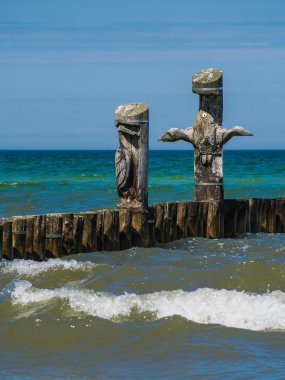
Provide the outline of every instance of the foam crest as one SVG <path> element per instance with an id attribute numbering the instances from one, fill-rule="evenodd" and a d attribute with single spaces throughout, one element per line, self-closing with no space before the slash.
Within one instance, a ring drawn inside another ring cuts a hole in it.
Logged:
<path id="1" fill-rule="evenodd" d="M 101 264 L 96 264 L 89 261 L 83 262 L 78 261 L 74 259 L 70 260 L 55 259 L 44 262 L 37 262 L 30 260 L 22 260 L 18 259 L 11 262 L 7 261 L 3 261 L 1 264 L 1 273 L 10 273 L 17 272 L 21 276 L 26 276 L 33 277 L 38 275 L 42 273 L 54 270 L 63 270 L 80 271 L 91 270 Z"/>
<path id="2" fill-rule="evenodd" d="M 170 291 L 164 291 L 141 295 L 131 294 L 126 293 L 118 296 L 107 293 L 101 293 L 90 290 L 63 287 L 51 290 L 34 288 L 29 281 L 18 281 L 11 293 L 12 303 L 20 305 L 26 305 L 38 302 L 47 302 L 54 298 L 67 300 L 71 308 L 75 311 L 110 320 L 130 316 L 134 308 L 138 313 L 151 312 L 158 319 L 178 315 L 194 322 L 205 324 L 220 324 L 224 326 L 258 331 L 265 330 L 285 330 L 285 293 L 278 291 L 259 295 L 232 290 L 203 288 L 188 292 L 182 290 Z"/>

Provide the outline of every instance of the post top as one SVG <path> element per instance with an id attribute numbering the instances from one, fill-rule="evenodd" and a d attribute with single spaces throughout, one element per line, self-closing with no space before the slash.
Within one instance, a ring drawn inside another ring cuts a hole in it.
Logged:
<path id="1" fill-rule="evenodd" d="M 223 75 L 221 70 L 217 68 L 208 68 L 197 73 L 192 76 L 192 90 L 194 93 L 201 94 L 206 94 L 221 95 L 222 93 L 223 79 Z"/>
<path id="2" fill-rule="evenodd" d="M 125 124 L 132 123 L 132 122 L 137 124 L 142 123 L 148 122 L 148 116 L 149 108 L 147 104 L 139 102 L 135 103 L 129 103 L 121 105 L 116 109 L 115 114 L 115 120 L 118 122 L 127 123 Z"/>

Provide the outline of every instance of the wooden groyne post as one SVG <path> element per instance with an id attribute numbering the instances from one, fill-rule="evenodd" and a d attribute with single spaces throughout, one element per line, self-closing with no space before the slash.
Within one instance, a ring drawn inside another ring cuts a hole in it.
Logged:
<path id="1" fill-rule="evenodd" d="M 119 147 L 115 155 L 116 173 L 116 182 L 117 190 L 120 200 L 117 206 L 119 210 L 119 234 L 122 238 L 124 247 L 128 248 L 135 244 L 141 246 L 148 247 L 151 243 L 151 237 L 149 236 L 148 215 L 148 158 L 149 136 L 149 108 L 147 104 L 143 103 L 128 103 L 118 107 L 115 112 L 115 124 L 118 129 Z"/>
<path id="2" fill-rule="evenodd" d="M 182 238 L 191 237 L 218 238 L 234 238 L 245 233 L 285 233 L 285 198 L 267 199 L 229 199 L 218 201 L 182 202 L 166 202 L 149 206 L 147 210 L 141 211 L 128 209 L 91 211 L 78 214 L 53 214 L 16 217 L 0 220 L 0 256 L 8 260 L 19 259 L 30 259 L 40 261 L 50 258 L 56 258 L 74 254 L 101 251 L 114 251 L 123 250 L 133 247 L 152 247 L 158 244 L 172 242 Z"/>
<path id="3" fill-rule="evenodd" d="M 115 123 L 118 130 L 119 143 L 120 145 L 116 153 L 115 159 L 116 167 L 116 179 L 117 189 L 120 201 L 116 207 L 135 210 L 146 210 L 148 205 L 148 164 L 149 118 L 149 107 L 144 103 L 128 103 L 118 107 L 115 112 Z"/>
<path id="4" fill-rule="evenodd" d="M 242 127 L 236 126 L 229 129 L 222 128 L 223 108 L 223 78 L 221 70 L 214 68 L 209 68 L 193 75 L 192 80 L 192 91 L 200 96 L 198 115 L 193 126 L 186 129 L 173 128 L 169 130 L 160 137 L 160 140 L 166 142 L 174 142 L 179 140 L 183 140 L 194 145 L 194 166 L 195 188 L 195 201 L 201 201 L 220 200 L 224 199 L 223 162 L 223 145 L 234 136 L 250 136 L 253 134 Z"/>
<path id="5" fill-rule="evenodd" d="M 148 206 L 148 148 L 149 126 L 149 107 L 144 103 L 130 103 L 119 106 L 115 113 L 115 125 L 118 129 L 119 147 L 115 155 L 117 189 L 120 200 L 115 210 L 105 209 L 74 214 L 70 213 L 26 216 L 0 219 L 0 258 L 10 259 L 31 259 L 40 261 L 85 252 L 124 250 L 133 247 L 152 247 L 158 244 L 172 242 L 179 239 L 189 237 L 220 238 L 233 238 L 248 232 L 253 233 L 263 232 L 276 233 L 285 232 L 285 198 L 267 199 L 224 199 L 223 178 L 223 145 L 234 136 L 252 136 L 250 132 L 239 126 L 228 129 L 222 127 L 223 100 L 222 85 L 222 71 L 210 68 L 193 75 L 192 82 L 193 92 L 198 94 L 200 98 L 198 114 L 194 126 L 186 129 L 173 128 L 164 133 L 160 140 L 170 142 L 184 140 L 194 145 L 195 202 L 166 202 Z"/>

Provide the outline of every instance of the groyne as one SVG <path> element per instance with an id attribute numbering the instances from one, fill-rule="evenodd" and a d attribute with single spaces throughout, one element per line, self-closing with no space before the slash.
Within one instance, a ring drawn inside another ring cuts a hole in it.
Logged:
<path id="1" fill-rule="evenodd" d="M 285 233 L 285 197 L 281 198 L 267 199 L 256 198 L 246 199 L 228 199 L 220 201 L 172 202 L 161 203 L 150 206 L 144 211 L 125 209 L 108 209 L 92 211 L 77 214 L 67 213 L 25 216 L 18 216 L 0 220 L 0 247 L 1 257 L 9 260 L 18 259 L 30 259 L 40 261 L 79 253 L 101 251 L 116 251 L 123 250 L 133 247 L 152 247 L 187 237 L 222 238 L 234 238 L 246 233 Z"/>
<path id="2" fill-rule="evenodd" d="M 171 142 L 182 140 L 192 144 L 194 149 L 195 202 L 167 202 L 148 206 L 148 156 L 149 134 L 149 106 L 144 103 L 129 103 L 119 106 L 115 112 L 115 126 L 118 131 L 119 146 L 115 154 L 116 184 L 119 200 L 115 210 L 106 209 L 79 213 L 65 213 L 16 217 L 0 220 L 0 256 L 12 261 L 14 258 L 42 260 L 80 253 L 99 251 L 117 251 L 135 247 L 150 247 L 188 237 L 221 238 L 233 238 L 246 233 L 285 233 L 285 198 L 263 199 L 224 199 L 223 154 L 223 147 L 233 136 L 252 136 L 251 132 L 238 125 L 226 130 L 222 125 L 223 103 L 223 77 L 221 69 L 210 68 L 192 75 L 192 91 L 199 96 L 199 109 L 194 126 L 185 129 L 171 128 L 161 136 L 160 141 Z"/>

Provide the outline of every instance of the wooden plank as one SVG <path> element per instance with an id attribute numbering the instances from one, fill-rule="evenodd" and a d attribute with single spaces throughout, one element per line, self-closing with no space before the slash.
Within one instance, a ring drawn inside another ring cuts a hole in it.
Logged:
<path id="1" fill-rule="evenodd" d="M 208 220 L 208 216 L 209 202 L 207 201 L 205 202 L 201 202 L 203 209 L 202 217 L 203 225 L 203 230 L 202 237 L 206 238 L 207 236 Z"/>
<path id="2" fill-rule="evenodd" d="M 155 244 L 155 227 L 154 229 L 155 222 L 154 217 L 155 219 L 155 208 L 154 206 L 150 206 L 149 208 L 148 206 L 148 213 L 147 217 L 148 227 L 148 231 L 149 247 L 153 247 Z M 176 228 L 176 225 L 175 226 Z"/>
<path id="3" fill-rule="evenodd" d="M 6 220 L 7 219 L 0 219 L 0 261 L 3 257 L 3 226 Z"/>
<path id="4" fill-rule="evenodd" d="M 82 215 L 74 215 L 73 223 L 73 227 L 74 247 L 74 253 L 77 254 L 83 252 L 82 246 L 82 242 L 84 223 L 84 219 Z"/>
<path id="5" fill-rule="evenodd" d="M 82 243 L 82 252 L 86 253 L 91 252 L 95 252 L 97 249 L 96 229 L 97 219 L 97 213 L 90 212 L 88 213 L 81 213 L 84 222 L 83 222 Z"/>
<path id="6" fill-rule="evenodd" d="M 223 217 L 223 201 L 212 201 L 208 203 L 207 234 L 207 238 L 215 238 L 215 239 L 223 237 L 223 232 L 222 228 L 221 221 Z"/>
<path id="7" fill-rule="evenodd" d="M 164 212 L 163 221 L 162 234 L 163 238 L 162 239 L 163 243 L 167 243 L 171 241 L 170 238 L 170 231 L 172 218 L 171 214 L 172 204 L 168 202 L 167 201 L 164 205 Z"/>
<path id="8" fill-rule="evenodd" d="M 169 237 L 169 241 L 172 242 L 177 240 L 177 228 L 176 224 L 177 218 L 177 203 L 175 202 L 173 203 L 171 203 L 170 218 L 171 216 L 170 222 Z"/>
<path id="9" fill-rule="evenodd" d="M 43 261 L 46 257 L 45 253 L 46 249 L 45 250 L 46 244 L 46 216 L 44 215 L 38 215 L 34 217 L 34 221 L 33 252 L 33 259 L 39 261 Z"/>
<path id="10" fill-rule="evenodd" d="M 197 227 L 197 237 L 203 237 L 204 235 L 205 224 L 204 221 L 204 202 L 200 201 L 196 203 L 198 203 L 198 210 Z"/>
<path id="11" fill-rule="evenodd" d="M 274 199 L 270 199 L 269 213 L 268 217 L 267 232 L 270 233 L 275 233 L 276 231 L 276 200 Z"/>
<path id="12" fill-rule="evenodd" d="M 148 226 L 147 211 L 132 210 L 132 245 L 138 247 L 147 247 L 149 246 L 148 233 Z"/>
<path id="13" fill-rule="evenodd" d="M 115 251 L 119 249 L 119 214 L 117 210 L 104 210 L 103 215 L 103 249 L 109 251 Z"/>
<path id="14" fill-rule="evenodd" d="M 119 242 L 120 250 L 124 250 L 129 249 L 132 245 L 132 223 L 131 218 L 132 220 L 131 210 L 129 209 L 119 209 Z"/>
<path id="15" fill-rule="evenodd" d="M 270 209 L 270 200 L 268 199 L 262 199 L 261 202 L 261 209 L 260 218 L 261 232 L 267 232 L 269 231 L 269 227 Z"/>
<path id="16" fill-rule="evenodd" d="M 164 226 L 164 204 L 162 203 L 160 204 L 156 204 L 154 205 L 155 209 L 154 221 L 155 235 L 155 242 L 162 243 L 164 242 L 164 234 L 163 230 Z"/>
<path id="17" fill-rule="evenodd" d="M 114 228 L 113 235 L 113 239 L 112 250 L 115 251 L 119 251 L 120 249 L 120 242 L 119 225 L 119 211 L 117 210 L 113 210 L 113 230 Z"/>
<path id="18" fill-rule="evenodd" d="M 236 234 L 239 235 L 246 233 L 247 217 L 247 201 L 245 200 L 236 200 Z"/>
<path id="19" fill-rule="evenodd" d="M 197 237 L 207 237 L 207 233 L 208 215 L 208 202 L 206 201 L 202 201 L 200 202 L 196 202 L 199 204 L 198 211 L 197 230 Z"/>
<path id="20" fill-rule="evenodd" d="M 13 217 L 12 220 L 12 233 L 13 255 L 13 259 L 23 259 L 25 258 L 26 244 L 26 219 L 23 217 Z"/>
<path id="21" fill-rule="evenodd" d="M 189 237 L 197 237 L 198 235 L 198 224 L 199 206 L 200 202 L 189 202 L 187 211 L 186 222 L 186 236 Z"/>
<path id="22" fill-rule="evenodd" d="M 3 258 L 7 259 L 8 260 L 13 260 L 13 254 L 12 235 L 12 221 L 8 219 L 7 218 L 3 224 Z"/>
<path id="23" fill-rule="evenodd" d="M 73 232 L 74 232 L 74 228 L 73 224 L 74 220 L 74 215 L 71 213 L 65 213 L 67 214 L 62 214 L 63 221 L 62 234 L 63 235 L 62 242 L 62 256 L 74 254 L 75 252 L 75 244 Z"/>
<path id="24" fill-rule="evenodd" d="M 177 203 L 170 202 L 166 202 L 164 206 L 164 216 L 163 237 L 163 242 L 167 243 L 175 241 L 177 238 L 177 230 L 176 226 L 177 216 Z"/>
<path id="25" fill-rule="evenodd" d="M 104 210 L 103 213 L 103 250 L 112 251 L 113 245 L 114 228 L 113 221 L 113 211 L 111 210 Z"/>
<path id="26" fill-rule="evenodd" d="M 34 216 L 27 216 L 26 219 L 26 232 L 25 251 L 25 255 L 26 259 L 28 259 L 33 260 L 34 258 L 33 250 L 34 230 Z"/>
<path id="27" fill-rule="evenodd" d="M 276 224 L 276 232 L 279 233 L 284 233 L 285 231 L 285 200 L 283 199 L 278 199 L 280 198 L 276 199 L 276 208 L 275 212 Z"/>
<path id="28" fill-rule="evenodd" d="M 103 249 L 103 210 L 99 210 L 97 211 L 96 212 L 96 230 L 95 228 L 96 234 L 96 251 L 102 251 Z"/>
<path id="29" fill-rule="evenodd" d="M 59 214 L 50 214 L 46 216 L 46 257 L 49 258 L 58 258 L 62 256 L 63 231 L 63 217 Z"/>
<path id="30" fill-rule="evenodd" d="M 177 204 L 177 239 L 185 238 L 186 236 L 186 226 L 187 210 L 188 206 L 187 202 L 180 202 L 178 203 Z"/>
<path id="31" fill-rule="evenodd" d="M 252 233 L 257 233 L 261 231 L 260 219 L 261 199 L 253 198 L 252 198 L 248 200 L 249 208 L 249 232 Z"/>
<path id="32" fill-rule="evenodd" d="M 246 203 L 246 233 L 249 233 L 250 231 L 250 212 L 249 199 L 245 199 Z"/>
<path id="33" fill-rule="evenodd" d="M 225 200 L 224 201 L 224 237 L 227 238 L 232 238 L 236 236 L 236 232 L 237 212 L 237 207 L 236 200 L 232 199 L 227 199 Z"/>

